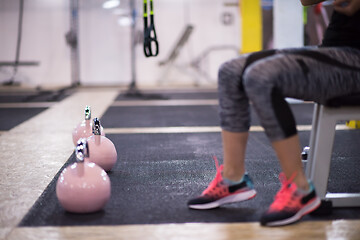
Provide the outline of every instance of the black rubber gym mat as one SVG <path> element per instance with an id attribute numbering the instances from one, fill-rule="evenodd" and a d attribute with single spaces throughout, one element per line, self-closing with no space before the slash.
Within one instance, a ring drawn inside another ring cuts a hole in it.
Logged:
<path id="1" fill-rule="evenodd" d="M 66 91 L 43 91 L 21 92 L 0 92 L 0 103 L 14 103 L 33 102 L 55 102 L 60 101 L 71 95 L 74 90 L 68 90 Z"/>
<path id="2" fill-rule="evenodd" d="M 60 101 L 71 95 L 75 90 L 73 89 L 64 91 L 44 91 L 8 92 L 0 92 L 0 103 L 18 103 L 41 102 L 55 102 Z M 38 114 L 48 108 L 45 107 L 23 108 L 14 108 L 8 107 L 6 108 L 0 108 L 0 131 L 7 131 Z"/>
<path id="3" fill-rule="evenodd" d="M 109 107 L 101 119 L 101 122 L 104 127 L 111 128 L 138 127 L 159 127 L 182 126 L 219 126 L 218 105 L 207 105 L 205 106 L 140 106 L 118 107 Z M 313 104 L 291 104 L 297 124 L 304 125 L 310 125 L 312 121 Z M 252 125 L 260 125 L 260 124 L 255 112 L 251 110 Z"/>
<path id="4" fill-rule="evenodd" d="M 5 131 L 9 130 L 27 120 L 33 117 L 46 109 L 47 108 L 0 108 L 0 129 L 1 131 Z"/>
<path id="5" fill-rule="evenodd" d="M 118 162 L 109 174 L 111 180 L 112 192 L 111 199 L 102 211 L 90 214 L 74 214 L 64 211 L 57 201 L 55 190 L 57 175 L 21 222 L 19 226 L 56 226 L 146 224 L 201 222 L 247 222 L 258 221 L 262 213 L 271 204 L 274 194 L 278 191 L 280 184 L 278 180 L 279 166 L 273 151 L 264 133 L 251 133 L 249 139 L 246 164 L 247 170 L 253 179 L 258 194 L 254 199 L 240 203 L 230 204 L 217 209 L 204 211 L 188 209 L 186 205 L 187 200 L 199 194 L 204 190 L 215 175 L 215 165 L 211 156 L 216 155 L 222 162 L 221 138 L 220 133 L 187 133 L 185 134 L 145 134 L 123 135 L 107 135 L 116 145 L 118 153 Z M 356 139 L 359 139 L 360 131 L 341 131 L 335 138 L 342 143 L 346 142 L 346 146 L 335 144 L 335 156 L 339 156 L 342 152 L 346 152 L 346 159 L 334 159 L 330 179 L 330 189 L 335 190 L 348 191 L 353 190 L 360 191 L 359 178 L 360 151 Z M 303 220 L 359 219 L 360 213 L 360 208 L 341 208 L 334 209 L 332 215 L 312 216 L 306 216 Z M 309 132 L 300 132 L 300 138 L 303 145 L 308 144 Z M 75 161 L 72 155 L 66 165 Z"/>
<path id="6" fill-rule="evenodd" d="M 119 94 L 117 98 L 116 97 L 116 101 L 137 100 L 159 100 L 180 99 L 217 99 L 218 97 L 217 93 L 214 89 L 214 91 L 204 92 L 166 92 L 168 91 L 161 93 L 162 92 L 158 91 L 155 93 L 147 91 L 141 92 L 141 94 L 139 95 L 127 95 L 126 92 Z"/>
<path id="7" fill-rule="evenodd" d="M 146 106 L 142 107 L 110 107 L 105 113 L 101 119 L 102 126 L 109 128 L 128 127 L 157 127 L 180 126 L 219 126 L 219 120 L 217 112 L 217 106 Z"/>

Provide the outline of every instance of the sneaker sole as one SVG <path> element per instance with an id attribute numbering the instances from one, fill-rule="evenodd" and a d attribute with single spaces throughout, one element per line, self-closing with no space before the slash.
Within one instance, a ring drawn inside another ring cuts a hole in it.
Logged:
<path id="1" fill-rule="evenodd" d="M 308 205 L 307 205 L 303 208 L 296 214 L 290 218 L 281 220 L 279 221 L 269 222 L 264 225 L 266 226 L 273 227 L 277 226 L 281 226 L 290 224 L 299 220 L 305 215 L 315 210 L 319 207 L 321 203 L 321 199 L 319 197 L 315 197 L 317 198 L 313 201 Z"/>
<path id="2" fill-rule="evenodd" d="M 220 206 L 225 204 L 239 202 L 243 201 L 248 200 L 256 196 L 256 192 L 255 190 L 252 190 L 248 191 L 232 195 L 225 197 L 213 202 L 204 204 L 188 205 L 189 208 L 203 210 L 216 208 Z"/>

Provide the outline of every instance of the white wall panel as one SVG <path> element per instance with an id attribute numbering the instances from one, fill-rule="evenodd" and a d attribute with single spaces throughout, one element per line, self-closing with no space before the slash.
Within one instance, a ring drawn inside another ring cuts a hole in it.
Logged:
<path id="1" fill-rule="evenodd" d="M 302 6 L 299 0 L 274 0 L 274 48 L 280 48 L 299 47 L 303 46 L 304 29 L 303 22 L 303 13 Z"/>
<path id="2" fill-rule="evenodd" d="M 30 1 L 25 1 L 24 8 L 22 36 L 20 56 L 20 61 L 39 61 L 41 66 L 27 67 L 19 67 L 17 80 L 25 85 L 50 87 L 57 86 L 65 86 L 70 84 L 70 52 L 65 42 L 65 34 L 69 27 L 69 14 L 67 1 L 53 1 L 35 0 Z M 19 1 L 9 0 L 0 0 L 0 61 L 15 61 L 19 8 Z M 7 80 L 2 76 L 0 70 L 0 81 Z M 12 68 L 6 68 L 5 71 L 12 72 Z"/>

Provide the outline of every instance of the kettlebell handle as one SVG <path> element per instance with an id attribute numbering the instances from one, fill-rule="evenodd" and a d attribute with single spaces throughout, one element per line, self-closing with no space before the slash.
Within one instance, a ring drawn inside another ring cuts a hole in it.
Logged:
<path id="1" fill-rule="evenodd" d="M 99 119 L 98 118 L 94 118 L 93 120 L 92 131 L 94 135 L 101 135 L 101 124 Z"/>
<path id="2" fill-rule="evenodd" d="M 86 106 L 85 109 L 85 120 L 90 120 L 91 118 L 91 107 L 90 106 Z"/>
<path id="3" fill-rule="evenodd" d="M 89 148 L 88 143 L 86 139 L 87 138 L 82 138 L 78 140 L 77 145 L 75 149 L 76 159 L 79 162 L 83 162 L 85 158 L 85 157 L 89 157 Z"/>

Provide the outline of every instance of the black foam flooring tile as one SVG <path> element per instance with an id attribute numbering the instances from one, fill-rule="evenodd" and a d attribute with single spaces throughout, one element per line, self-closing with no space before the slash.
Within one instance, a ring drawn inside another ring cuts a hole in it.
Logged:
<path id="1" fill-rule="evenodd" d="M 71 95 L 73 91 L 57 92 L 59 91 L 44 91 L 42 92 L 34 92 L 8 93 L 0 92 L 0 103 L 15 103 L 34 102 L 55 102 L 60 101 Z"/>
<path id="2" fill-rule="evenodd" d="M 328 185 L 328 191 L 334 193 L 344 192 L 355 193 L 360 193 L 360 150 L 359 146 L 360 132 L 360 128 L 355 130 L 345 131 L 337 131 L 335 135 L 331 165 L 329 180 Z M 358 214 L 359 218 L 360 218 L 360 213 Z"/>
<path id="3" fill-rule="evenodd" d="M 218 99 L 218 95 L 216 91 L 202 92 L 162 92 L 164 93 L 159 92 L 155 93 L 147 92 L 145 91 L 138 95 L 132 95 L 126 94 L 126 92 L 122 93 L 117 96 L 116 101 L 137 100 L 166 100 L 191 99 Z"/>
<path id="4" fill-rule="evenodd" d="M 9 130 L 18 125 L 31 118 L 48 108 L 0 108 L 0 129 L 1 131 L 5 131 Z"/>
<path id="5" fill-rule="evenodd" d="M 147 106 L 142 107 L 110 107 L 101 118 L 101 122 L 104 127 L 105 128 L 134 127 L 158 127 L 181 126 L 219 126 L 219 120 L 217 112 L 217 106 Z"/>
<path id="6" fill-rule="evenodd" d="M 218 156 L 220 163 L 222 159 L 221 133 L 203 133 L 187 134 L 159 134 L 107 135 L 115 144 L 118 154 L 118 161 L 109 175 L 111 180 L 112 192 L 111 199 L 102 211 L 90 214 L 74 214 L 66 212 L 58 203 L 55 193 L 55 186 L 59 173 L 50 184 L 29 212 L 21 222 L 19 226 L 64 226 L 85 225 L 89 226 L 100 225 L 145 224 L 200 222 L 251 222 L 258 221 L 261 215 L 271 203 L 280 186 L 278 179 L 279 165 L 271 146 L 264 133 L 251 133 L 249 139 L 246 164 L 247 170 L 254 181 L 254 185 L 258 193 L 254 199 L 245 202 L 230 204 L 216 209 L 204 211 L 188 209 L 186 204 L 189 199 L 198 195 L 204 190 L 215 175 L 215 166 L 212 156 Z M 332 181 L 333 189 L 345 191 L 352 185 L 359 191 L 359 169 L 360 157 L 356 142 L 351 142 L 350 139 L 354 139 L 353 131 L 347 131 L 351 136 L 346 137 L 351 143 L 347 150 L 356 150 L 347 161 L 346 165 L 338 161 L 332 168 L 337 179 L 341 179 L 342 184 L 336 180 Z M 360 208 L 334 209 L 332 214 L 327 216 L 305 216 L 303 220 L 359 219 L 360 213 Z M 345 167 L 357 171 L 354 179 L 344 177 Z M 304 147 L 308 142 L 310 132 L 300 132 L 301 143 Z M 66 165 L 71 164 L 74 160 L 73 154 Z M 344 147 L 335 145 L 335 152 Z M 344 140 L 341 133 L 340 141 Z M 360 137 L 357 131 L 356 137 Z"/>
<path id="7" fill-rule="evenodd" d="M 220 122 L 218 114 L 218 105 L 209 105 L 205 106 L 151 106 L 109 107 L 102 117 L 101 120 L 102 125 L 106 128 L 146 127 L 161 127 L 184 126 L 219 126 Z M 291 108 L 298 125 L 310 125 L 312 121 L 313 104 L 290 104 Z M 251 125 L 261 125 L 255 112 L 251 108 Z"/>

